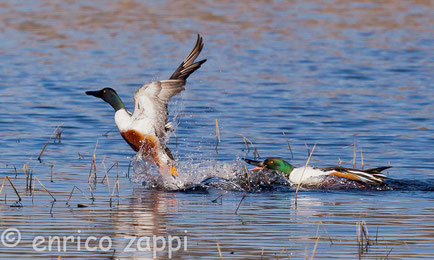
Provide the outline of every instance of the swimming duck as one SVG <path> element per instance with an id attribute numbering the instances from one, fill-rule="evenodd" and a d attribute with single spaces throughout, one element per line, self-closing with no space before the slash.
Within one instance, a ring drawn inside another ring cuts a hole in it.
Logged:
<path id="1" fill-rule="evenodd" d="M 198 34 L 196 44 L 192 50 L 171 76 L 168 80 L 156 81 L 145 84 L 136 91 L 133 97 L 134 101 L 134 113 L 127 111 L 124 104 L 114 89 L 110 88 L 106 88 L 96 91 L 85 91 L 86 94 L 100 98 L 111 105 L 115 111 L 115 122 L 121 135 L 128 144 L 137 152 L 141 151 L 142 155 L 159 167 L 161 171 L 169 172 L 173 176 L 177 176 L 177 171 L 174 158 L 166 144 L 171 127 L 171 123 L 167 121 L 168 110 L 167 108 L 170 98 L 183 90 L 186 83 L 186 79 L 204 63 L 206 59 L 195 62 L 203 47 L 203 38 Z"/>
<path id="2" fill-rule="evenodd" d="M 255 171 L 268 170 L 281 172 L 288 178 L 291 184 L 298 184 L 300 183 L 308 185 L 318 185 L 322 181 L 324 176 L 334 176 L 369 184 L 379 185 L 383 183 L 383 180 L 387 178 L 384 174 L 380 173 L 384 170 L 392 167 L 390 166 L 380 167 L 363 170 L 347 168 L 338 166 L 322 168 L 309 166 L 307 167 L 295 167 L 283 159 L 275 157 L 271 157 L 261 161 L 252 160 L 248 159 L 244 159 L 247 163 L 258 167 L 251 169 L 251 171 Z"/>

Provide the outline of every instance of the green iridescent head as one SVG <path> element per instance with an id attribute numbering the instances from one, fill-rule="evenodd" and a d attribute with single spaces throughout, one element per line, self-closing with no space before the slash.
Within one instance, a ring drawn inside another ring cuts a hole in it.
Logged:
<path id="1" fill-rule="evenodd" d="M 291 164 L 280 158 L 276 157 L 272 157 L 268 158 L 263 161 L 256 161 L 247 159 L 243 159 L 249 164 L 257 166 L 256 168 L 251 169 L 251 171 L 257 171 L 266 169 L 269 170 L 274 171 L 278 171 L 288 175 L 291 173 L 294 168 Z"/>
<path id="2" fill-rule="evenodd" d="M 98 91 L 88 91 L 84 92 L 88 95 L 91 95 L 100 98 L 111 105 L 115 110 L 116 111 L 117 111 L 125 107 L 122 101 L 114 89 L 110 88 L 105 88 Z"/>

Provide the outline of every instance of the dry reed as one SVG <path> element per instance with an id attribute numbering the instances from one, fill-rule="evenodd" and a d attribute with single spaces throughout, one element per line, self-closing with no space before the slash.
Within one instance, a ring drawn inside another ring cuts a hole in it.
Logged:
<path id="1" fill-rule="evenodd" d="M 312 155 L 316 147 L 316 144 L 315 144 L 311 152 L 310 152 L 304 168 L 298 184 L 296 190 L 295 199 L 295 203 L 297 206 L 297 198 L 298 192 L 301 186 L 303 178 L 306 168 L 308 165 Z"/>
<path id="2" fill-rule="evenodd" d="M 17 190 L 9 177 L 10 176 L 5 176 L 3 180 L 2 184 L 0 188 L 0 195 L 5 185 L 6 180 L 7 180 L 13 189 L 17 196 L 20 202 L 22 200 L 20 195 L 18 191 Z M 6 199 L 5 200 L 6 202 Z"/>
<path id="3" fill-rule="evenodd" d="M 39 179 L 35 176 L 32 177 L 38 181 L 38 182 L 45 190 L 53 199 L 53 201 L 56 201 L 56 199 L 52 194 Z"/>
<path id="4" fill-rule="evenodd" d="M 288 148 L 291 154 L 291 159 L 292 159 L 294 158 L 292 149 L 290 145 L 290 143 L 287 137 L 286 136 L 285 132 L 283 130 L 282 133 L 288 146 Z"/>
<path id="5" fill-rule="evenodd" d="M 246 198 L 247 194 L 248 193 L 244 193 L 242 198 L 239 203 L 235 212 L 236 215 L 238 211 L 243 200 Z"/>
<path id="6" fill-rule="evenodd" d="M 354 142 L 353 157 L 353 167 L 355 170 L 356 166 L 356 140 L 354 137 Z"/>
<path id="7" fill-rule="evenodd" d="M 218 146 L 221 140 L 220 137 L 220 132 L 219 128 L 218 119 L 215 119 L 216 131 L 216 144 L 215 149 L 218 154 Z"/>
<path id="8" fill-rule="evenodd" d="M 58 125 L 54 130 L 49 139 L 45 144 L 38 156 L 38 160 L 42 163 L 41 158 L 47 146 L 53 137 L 54 133 L 56 133 L 56 139 L 54 141 L 58 138 L 59 140 L 59 144 L 60 142 L 60 136 L 62 135 L 58 133 L 60 133 L 60 129 L 63 124 L 64 123 L 62 123 Z M 56 132 L 57 130 L 57 134 Z"/>
<path id="9" fill-rule="evenodd" d="M 218 242 L 216 243 L 218 252 L 221 260 L 222 259 L 223 259 L 222 255 L 222 251 L 221 251 L 219 243 Z"/>
<path id="10" fill-rule="evenodd" d="M 73 189 L 72 189 L 68 198 L 66 202 L 67 205 L 69 205 L 69 202 L 72 196 L 75 189 L 79 190 L 86 199 L 89 200 L 89 196 L 88 198 L 83 191 L 81 189 L 74 185 Z"/>

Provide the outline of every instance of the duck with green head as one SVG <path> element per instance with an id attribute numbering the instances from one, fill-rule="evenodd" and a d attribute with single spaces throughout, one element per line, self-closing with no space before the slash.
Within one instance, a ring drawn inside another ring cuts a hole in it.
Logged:
<path id="1" fill-rule="evenodd" d="M 258 171 L 267 170 L 280 172 L 284 174 L 291 184 L 298 184 L 300 183 L 308 185 L 320 185 L 325 176 L 334 176 L 368 184 L 380 185 L 387 177 L 380 172 L 391 167 L 390 166 L 374 168 L 363 170 L 342 167 L 338 166 L 321 168 L 308 166 L 306 167 L 295 167 L 291 164 L 281 158 L 275 157 L 271 157 L 261 161 L 247 159 L 243 159 L 249 164 L 257 166 L 250 171 Z"/>
<path id="2" fill-rule="evenodd" d="M 203 47 L 202 37 L 198 34 L 196 44 L 190 53 L 178 67 L 168 80 L 156 81 L 145 84 L 136 91 L 134 95 L 134 113 L 127 111 L 124 104 L 114 89 L 110 88 L 106 88 L 96 91 L 86 91 L 86 94 L 99 98 L 111 105 L 115 111 L 115 122 L 121 135 L 125 140 L 136 152 L 140 151 L 145 158 L 158 166 L 162 174 L 168 172 L 173 176 L 177 176 L 177 171 L 174 158 L 166 145 L 171 127 L 171 123 L 167 121 L 168 110 L 167 108 L 169 99 L 183 90 L 187 79 L 193 72 L 200 68 L 206 59 L 195 62 Z"/>

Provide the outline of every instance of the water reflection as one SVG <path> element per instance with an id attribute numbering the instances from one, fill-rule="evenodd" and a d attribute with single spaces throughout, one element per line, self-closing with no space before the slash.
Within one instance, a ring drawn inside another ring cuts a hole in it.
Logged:
<path id="1" fill-rule="evenodd" d="M 149 191 L 141 187 L 134 187 L 131 198 L 125 203 L 118 205 L 112 217 L 112 221 L 114 224 L 114 234 L 116 234 L 116 246 L 119 256 L 125 256 L 134 257 L 138 259 L 152 259 L 154 256 L 154 250 L 158 250 L 162 245 L 154 249 L 154 240 L 158 237 L 168 238 L 169 234 L 167 230 L 167 215 L 172 214 L 173 204 L 176 203 L 176 198 L 168 198 L 166 194 L 162 191 L 153 190 Z M 157 252 L 162 259 L 168 253 L 165 249 L 164 252 Z"/>

